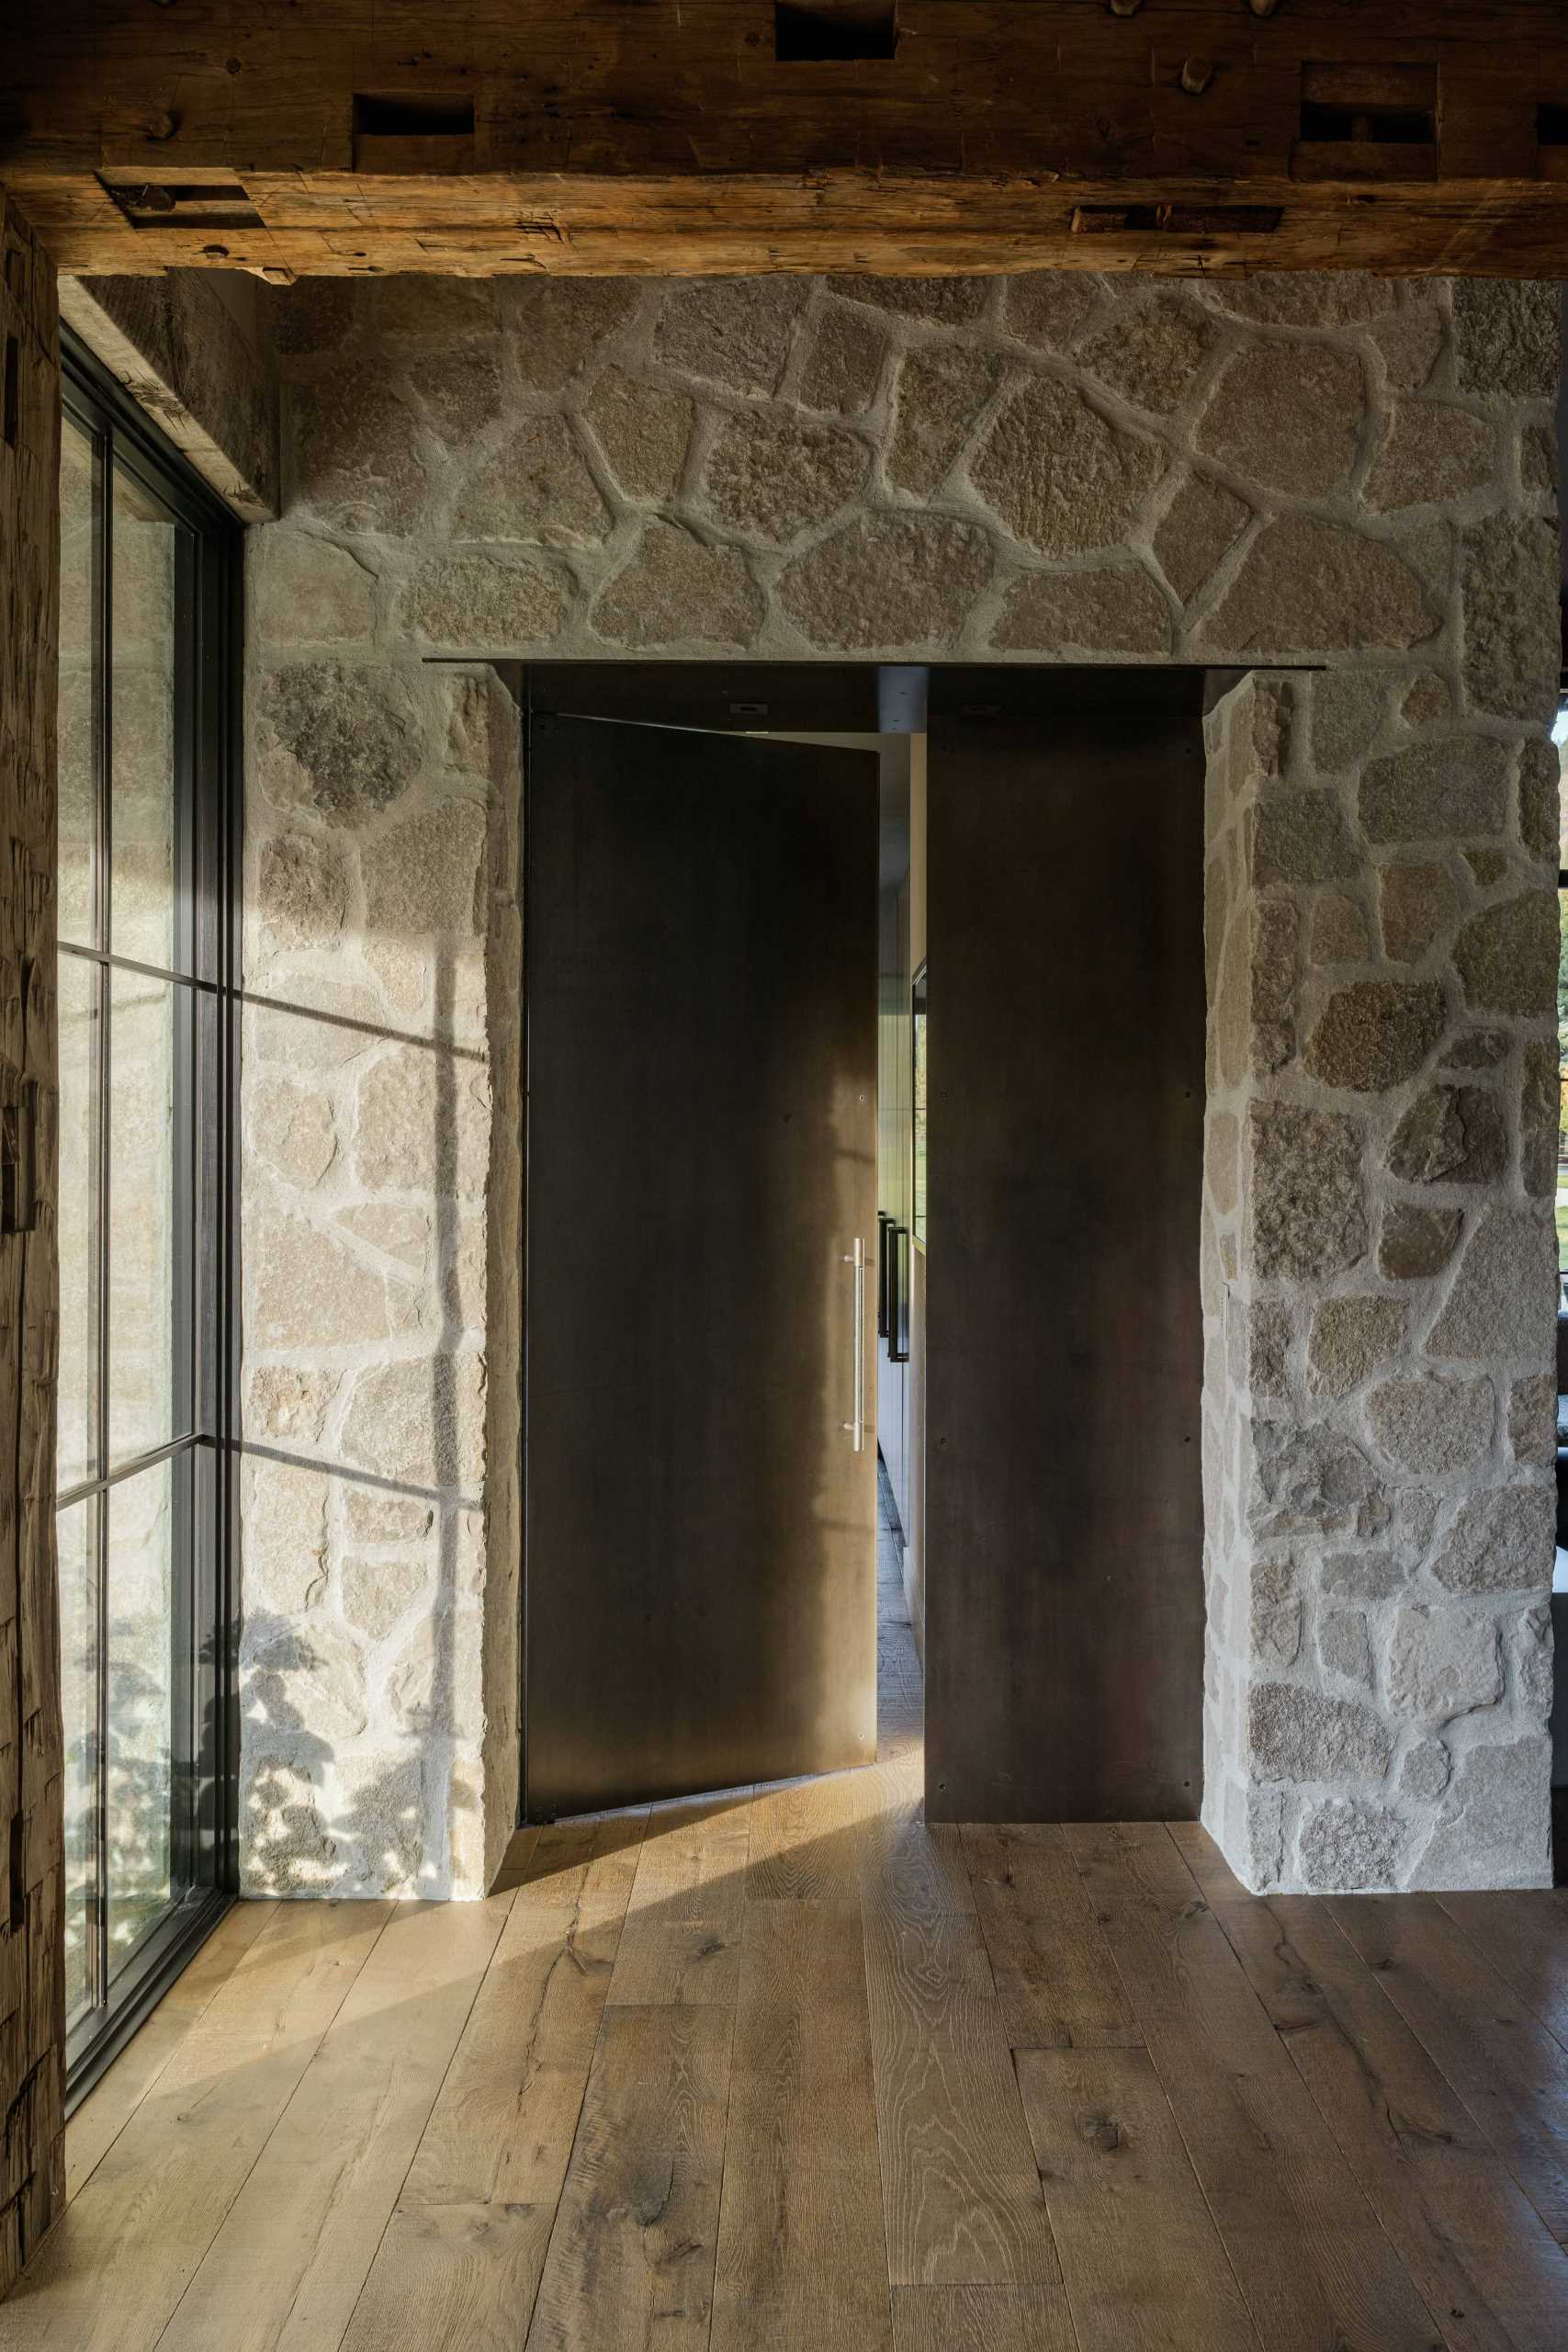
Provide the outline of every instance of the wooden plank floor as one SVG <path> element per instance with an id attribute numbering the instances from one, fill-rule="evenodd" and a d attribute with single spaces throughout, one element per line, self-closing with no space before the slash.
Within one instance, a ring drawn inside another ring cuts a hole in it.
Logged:
<path id="1" fill-rule="evenodd" d="M 889 1539 L 879 1556 L 884 1705 L 880 1758 L 864 1771 L 521 1833 L 500 1892 L 476 1906 L 244 1905 L 232 1913 L 69 2126 L 70 2209 L 0 2312 L 1 2352 L 1540 2352 L 1568 2346 L 1568 1894 L 1264 1900 L 1248 1896 L 1190 1825 L 926 1828 L 920 1819 L 920 1679 Z"/>

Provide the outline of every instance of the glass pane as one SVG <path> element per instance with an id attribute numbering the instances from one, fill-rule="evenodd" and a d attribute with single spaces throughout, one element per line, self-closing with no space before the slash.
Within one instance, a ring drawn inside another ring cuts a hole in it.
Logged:
<path id="1" fill-rule="evenodd" d="M 62 1513 L 58 1522 L 59 1577 L 64 1750 L 64 1931 L 67 2015 L 71 2020 L 98 1998 L 96 1982 L 96 1911 L 97 1838 L 97 1528 L 98 1498 L 90 1497 Z"/>
<path id="2" fill-rule="evenodd" d="M 107 1602 L 105 1644 L 107 1683 L 106 1826 L 109 1970 L 116 1973 L 172 1898 L 171 1850 L 174 1703 L 172 1593 L 174 1586 L 174 1498 L 179 1464 L 164 1462 L 108 1489 Z"/>
<path id="3" fill-rule="evenodd" d="M 59 957 L 59 1192 L 58 1222 L 60 1313 L 57 1484 L 63 1492 L 97 1471 L 98 1351 L 98 1188 L 100 1019 L 100 967 L 67 953 Z"/>
<path id="4" fill-rule="evenodd" d="M 101 558 L 99 444 L 67 416 L 62 423 L 61 488 L 61 576 L 58 747 L 59 936 L 80 944 L 96 944 L 93 896 L 96 824 L 102 650 L 99 641 L 99 584 Z"/>
<path id="5" fill-rule="evenodd" d="M 110 1466 L 164 1443 L 188 1428 L 188 1136 L 182 1078 L 188 1016 L 187 990 L 179 985 L 116 970 L 111 978 L 109 1211 L 108 1412 Z"/>
<path id="6" fill-rule="evenodd" d="M 176 964 L 175 742 L 176 552 L 181 528 L 118 468 L 114 479 L 111 599 L 112 950 L 118 956 L 162 966 Z"/>

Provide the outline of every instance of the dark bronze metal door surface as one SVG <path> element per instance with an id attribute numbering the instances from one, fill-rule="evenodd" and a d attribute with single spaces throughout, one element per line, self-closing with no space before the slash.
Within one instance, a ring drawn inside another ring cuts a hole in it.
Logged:
<path id="1" fill-rule="evenodd" d="M 1204 1100 L 1203 764 L 1195 680 L 1190 703 L 1118 718 L 1120 680 L 1108 678 L 1085 707 L 1052 707 L 1048 682 L 1009 691 L 994 671 L 981 679 L 990 713 L 966 707 L 961 684 L 931 695 L 928 809 L 929 1189 L 926 1547 L 928 1817 L 941 1820 L 1163 1819 L 1194 1817 L 1201 1801 L 1203 1592 L 1199 1446 L 1201 1363 L 1199 1249 Z"/>
<path id="2" fill-rule="evenodd" d="M 542 714 L 529 736 L 527 921 L 528 1187 L 525 1802 L 532 1819 L 859 1764 L 875 1755 L 874 1346 L 878 763 L 874 755 L 671 728 Z M 856 1363 L 862 1367 L 864 1439 L 854 1448 Z"/>

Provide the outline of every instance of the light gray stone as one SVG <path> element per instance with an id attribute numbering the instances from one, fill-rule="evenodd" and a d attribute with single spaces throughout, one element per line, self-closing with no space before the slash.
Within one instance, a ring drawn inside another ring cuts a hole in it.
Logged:
<path id="1" fill-rule="evenodd" d="M 1544 1886 L 1551 1883 L 1550 1816 L 1551 1740 L 1540 1736 L 1506 1744 L 1469 1748 L 1459 1759 L 1441 1817 L 1417 1863 L 1419 1883 L 1425 1887 Z"/>
<path id="2" fill-rule="evenodd" d="M 1426 1343 L 1428 1354 L 1448 1358 L 1523 1355 L 1542 1363 L 1550 1362 L 1554 1342 L 1557 1261 L 1556 1236 L 1543 1204 L 1541 1209 L 1517 1210 L 1499 1205 L 1488 1209 L 1472 1230 L 1454 1276 L 1446 1305 Z"/>
<path id="3" fill-rule="evenodd" d="M 1314 1395 L 1338 1396 L 1357 1385 L 1403 1346 L 1408 1312 L 1402 1301 L 1373 1295 L 1327 1298 L 1314 1308 L 1308 1340 L 1308 1385 Z"/>
<path id="4" fill-rule="evenodd" d="M 1555 893 L 1539 889 L 1481 910 L 1462 925 L 1454 943 L 1453 956 L 1471 1010 L 1546 1017 L 1554 1007 L 1559 944 L 1559 922 Z"/>
<path id="5" fill-rule="evenodd" d="M 549 415 L 525 419 L 493 455 L 486 457 L 469 478 L 458 499 L 454 526 L 457 537 L 482 542 L 511 541 L 566 548 L 586 548 L 603 542 L 614 518 L 565 417 Z"/>
<path id="6" fill-rule="evenodd" d="M 1386 1280 L 1421 1280 L 1439 1272 L 1448 1263 L 1457 1245 L 1462 1221 L 1462 1212 L 1456 1208 L 1422 1206 L 1395 1201 L 1384 1207 L 1378 1253 L 1378 1271 Z"/>
<path id="7" fill-rule="evenodd" d="M 1557 746 L 1551 741 L 1531 738 L 1520 746 L 1518 786 L 1518 829 L 1521 842 L 1528 852 L 1541 862 L 1558 866 L 1562 826 L 1562 763 Z"/>
<path id="8" fill-rule="evenodd" d="M 1247 1308 L 1247 1385 L 1258 1397 L 1282 1397 L 1290 1393 L 1288 1357 L 1293 1336 L 1290 1308 L 1279 1301 L 1253 1301 Z"/>
<path id="9" fill-rule="evenodd" d="M 1555 1497 L 1547 1486 L 1517 1486 L 1475 1492 L 1466 1497 L 1433 1564 L 1433 1574 L 1448 1590 L 1471 1596 L 1549 1588 L 1554 1547 Z"/>
<path id="10" fill-rule="evenodd" d="M 763 619 L 763 599 L 739 550 L 704 543 L 682 526 L 661 521 L 649 522 L 627 565 L 604 587 L 593 609 L 593 623 L 602 639 L 637 650 L 692 642 L 744 648 L 753 641 Z"/>
<path id="11" fill-rule="evenodd" d="M 1498 1096 L 1490 1089 L 1440 1085 L 1427 1089 L 1403 1115 L 1389 1146 L 1389 1171 L 1402 1182 L 1414 1184 L 1493 1183 L 1507 1168 L 1508 1138 Z"/>
<path id="12" fill-rule="evenodd" d="M 1496 464 L 1495 436 L 1490 425 L 1461 410 L 1413 401 L 1396 402 L 1364 490 L 1365 503 L 1374 513 L 1459 499 L 1483 487 L 1492 479 Z"/>
<path id="13" fill-rule="evenodd" d="M 1380 918 L 1385 955 L 1393 962 L 1417 962 L 1438 939 L 1458 911 L 1458 893 L 1447 868 L 1435 863 L 1385 867 L 1379 872 Z"/>
<path id="14" fill-rule="evenodd" d="M 1322 773 L 1338 773 L 1348 769 L 1367 752 L 1385 721 L 1389 691 L 1387 680 L 1376 671 L 1349 668 L 1322 673 L 1312 681 L 1311 732 L 1314 761 Z"/>
<path id="15" fill-rule="evenodd" d="M 476 1352 L 468 1351 L 379 1363 L 355 1374 L 342 1445 L 347 1459 L 380 1476 L 422 1487 L 476 1487 L 483 1474 L 485 1363 Z"/>
<path id="16" fill-rule="evenodd" d="M 1401 1589 L 1407 1581 L 1407 1570 L 1391 1552 L 1365 1548 L 1355 1552 L 1325 1556 L 1321 1572 L 1322 1591 L 1326 1599 L 1375 1606 Z"/>
<path id="17" fill-rule="evenodd" d="M 1258 1421 L 1253 1427 L 1255 1480 L 1248 1515 L 1255 1532 L 1267 1539 L 1279 1539 L 1299 1533 L 1333 1532 L 1355 1525 L 1360 1507 L 1377 1496 L 1375 1474 L 1367 1454 L 1351 1438 L 1336 1430 L 1285 1421 Z"/>
<path id="18" fill-rule="evenodd" d="M 1435 1803 L 1444 1793 L 1449 1782 L 1451 1760 L 1446 1745 L 1433 1735 L 1419 1739 L 1406 1753 L 1400 1768 L 1399 1784 L 1401 1794 L 1414 1802 L 1424 1804 Z"/>
<path id="19" fill-rule="evenodd" d="M 1008 396 L 968 469 L 974 487 L 1015 538 L 1044 554 L 1060 557 L 1122 546 L 1144 501 L 1166 470 L 1167 456 L 1159 443 L 1112 425 L 1073 388 L 1048 377 L 1030 377 Z"/>
<path id="20" fill-rule="evenodd" d="M 795 539 L 805 528 L 828 523 L 862 487 L 869 463 L 865 445 L 839 427 L 803 423 L 784 412 L 754 409 L 737 412 L 727 420 L 708 457 L 705 486 L 706 506 L 717 520 L 739 534 L 777 546 Z"/>
<path id="21" fill-rule="evenodd" d="M 423 1045 L 399 1044 L 383 1049 L 359 1080 L 355 1097 L 353 1158 L 356 1179 L 368 1191 L 424 1197 L 453 1193 L 468 1198 L 482 1194 L 488 1167 L 490 1133 L 488 1086 L 483 1077 L 461 1066 L 453 1068 L 448 1055 Z"/>
<path id="22" fill-rule="evenodd" d="M 290 1616 L 300 1616 L 319 1607 L 328 1590 L 326 1515 L 328 1479 L 323 1472 L 299 1464 L 251 1456 L 243 1464 L 242 1490 L 248 1623 L 259 1628 L 266 1618 L 266 1604 Z"/>
<path id="23" fill-rule="evenodd" d="M 373 941 L 421 944 L 444 935 L 471 938 L 483 927 L 482 897 L 487 825 L 486 809 L 472 800 L 456 798 L 432 806 L 385 830 L 361 851 L 368 935 Z"/>
<path id="24" fill-rule="evenodd" d="M 1412 1077 L 1421 1068 L 1442 1033 L 1446 1010 L 1441 987 L 1434 982 L 1359 982 L 1335 992 L 1328 1000 L 1308 1040 L 1303 1061 L 1309 1073 L 1331 1087 L 1366 1092 L 1383 1091 Z"/>
<path id="25" fill-rule="evenodd" d="M 1534 281 L 1458 277 L 1452 282 L 1453 334 L 1456 379 L 1462 392 L 1483 401 L 1556 398 L 1561 350 L 1560 304 L 1555 288 Z"/>
<path id="26" fill-rule="evenodd" d="M 1166 416 L 1185 401 L 1219 338 L 1213 315 L 1172 288 L 1152 288 L 1137 302 L 1121 302 L 1104 327 L 1077 345 L 1077 363 L 1122 399 L 1157 416 Z"/>
<path id="27" fill-rule="evenodd" d="M 1361 367 L 1353 355 L 1330 345 L 1269 342 L 1246 345 L 1224 368 L 1195 432 L 1197 449 L 1269 489 L 1307 496 L 1324 496 L 1346 483 L 1356 451 L 1366 401 Z"/>
<path id="28" fill-rule="evenodd" d="M 1451 1477 L 1476 1465 L 1489 1452 L 1495 1420 L 1495 1402 L 1491 1383 L 1485 1378 L 1465 1381 L 1424 1377 L 1385 1381 L 1371 1391 L 1366 1401 L 1367 1420 L 1378 1451 L 1398 1469 L 1416 1476 Z"/>
<path id="29" fill-rule="evenodd" d="M 1270 1667 L 1287 1667 L 1294 1663 L 1302 1645 L 1302 1600 L 1295 1585 L 1294 1567 L 1290 1562 L 1255 1564 L 1251 1579 L 1250 1639 L 1253 1660 Z"/>
<path id="30" fill-rule="evenodd" d="M 1353 1893 L 1391 1889 L 1394 1883 L 1402 1831 L 1398 1816 L 1382 1806 L 1330 1798 L 1312 1806 L 1303 1824 L 1299 1847 L 1301 1875 L 1307 1887 L 1317 1892 Z"/>
<path id="31" fill-rule="evenodd" d="M 1438 620 L 1419 574 L 1393 548 L 1314 515 L 1286 514 L 1268 523 L 1254 540 L 1215 613 L 1200 625 L 1194 649 L 1204 655 L 1292 659 L 1371 648 L 1404 649 L 1431 635 Z"/>
<path id="32" fill-rule="evenodd" d="M 986 277 L 945 275 L 915 277 L 864 276 L 829 280 L 835 291 L 849 300 L 899 316 L 957 327 L 974 322 L 985 309 L 993 285 Z"/>
<path id="33" fill-rule="evenodd" d="M 1559 1148 L 1559 1118 L 1561 1114 L 1561 1070 L 1555 1037 L 1530 1037 L 1518 1058 L 1518 1171 L 1523 1177 L 1523 1186 L 1533 1200 L 1550 1200 L 1556 1192 L 1556 1152 Z"/>
<path id="34" fill-rule="evenodd" d="M 321 1739 L 353 1737 L 365 1730 L 368 1718 L 361 1657 L 353 1643 L 324 1620 L 317 1619 L 308 1626 L 289 1626 L 262 1644 L 242 1668 L 244 1713 L 271 1730 L 309 1732 Z"/>
<path id="35" fill-rule="evenodd" d="M 569 581 L 553 568 L 507 554 L 436 554 L 419 565 L 400 599 L 399 618 L 418 642 L 462 650 L 514 649 L 553 641 L 563 626 L 570 599 Z"/>
<path id="36" fill-rule="evenodd" d="M 1339 327 L 1362 324 L 1395 309 L 1401 298 L 1400 281 L 1354 271 L 1313 273 L 1258 273 L 1234 277 L 1207 277 L 1203 282 L 1208 300 L 1236 316 L 1271 324 L 1304 327 Z"/>
<path id="37" fill-rule="evenodd" d="M 378 1545 L 415 1541 L 431 1532 L 434 1515 L 433 1507 L 418 1498 L 386 1494 L 371 1487 L 350 1486 L 345 1500 L 345 1519 L 349 1535 L 361 1542 Z"/>
<path id="38" fill-rule="evenodd" d="M 509 349 L 525 388 L 542 391 L 559 391 L 605 348 L 634 314 L 643 289 L 636 278 L 509 276 L 498 280 L 502 325 Z M 723 281 L 696 281 L 709 286 Z"/>
<path id="39" fill-rule="evenodd" d="M 875 396 L 886 343 L 881 329 L 857 309 L 839 302 L 825 302 L 818 317 L 813 342 L 800 379 L 800 397 L 812 409 L 857 415 L 870 406 Z"/>
<path id="40" fill-rule="evenodd" d="M 290 515 L 304 508 L 333 529 L 405 535 L 422 519 L 428 500 L 430 481 L 417 446 L 415 415 L 378 372 L 347 364 L 308 385 L 293 387 L 286 395 L 286 449 L 292 447 L 292 463 L 284 471 Z"/>
<path id="41" fill-rule="evenodd" d="M 247 544 L 247 603 L 249 621 L 262 640 L 271 644 L 296 645 L 364 641 L 371 635 L 378 576 L 367 561 L 326 539 L 280 527 L 253 534 Z"/>
<path id="42" fill-rule="evenodd" d="M 1361 1610 L 1325 1611 L 1319 1622 L 1318 1654 L 1325 1668 L 1369 1689 L 1372 1682 L 1372 1668 L 1367 1617 Z"/>
<path id="43" fill-rule="evenodd" d="M 1309 963 L 1314 967 L 1337 962 L 1362 962 L 1370 957 L 1371 946 L 1366 917 L 1356 902 L 1343 896 L 1325 895 L 1314 903 L 1309 932 Z"/>
<path id="44" fill-rule="evenodd" d="M 423 1559 L 373 1559 L 354 1555 L 344 1561 L 342 1573 L 343 1608 L 347 1621 L 374 1643 L 386 1638 L 425 1589 L 429 1573 Z"/>
<path id="45" fill-rule="evenodd" d="M 1495 514 L 1464 529 L 1461 547 L 1461 591 L 1463 617 L 1462 677 L 1470 707 L 1517 720 L 1549 718 L 1555 707 L 1562 654 L 1560 621 L 1551 603 L 1557 592 L 1560 566 L 1559 532 L 1555 518 Z"/>
<path id="46" fill-rule="evenodd" d="M 1558 1399 L 1555 1371 L 1516 1379 L 1508 1389 L 1507 1427 L 1510 1450 L 1516 1461 L 1540 1467 L 1551 1467 L 1555 1458 Z"/>
<path id="47" fill-rule="evenodd" d="M 584 413 L 622 488 L 636 498 L 668 497 L 681 478 L 694 414 L 693 401 L 682 393 L 642 381 L 620 368 L 608 366 L 601 375 Z"/>
<path id="48" fill-rule="evenodd" d="M 1390 1753 L 1389 1735 L 1372 1709 L 1361 1703 L 1326 1695 L 1297 1684 L 1263 1680 L 1253 1684 L 1247 1694 L 1248 1736 L 1251 1761 L 1260 1780 L 1291 1782 L 1379 1780 L 1386 1770 Z"/>
<path id="49" fill-rule="evenodd" d="M 1545 1602 L 1525 1612 L 1517 1622 L 1509 1644 L 1518 1710 L 1545 1729 L 1553 1712 L 1555 1694 L 1553 1628 L 1550 1602 Z"/>
<path id="50" fill-rule="evenodd" d="M 870 514 L 854 519 L 823 541 L 792 559 L 781 576 L 777 595 L 784 612 L 809 641 L 822 647 L 901 650 L 948 644 L 956 637 L 991 572 L 992 552 L 987 536 L 971 525 L 936 517 Z"/>
<path id="51" fill-rule="evenodd" d="M 459 453 L 500 418 L 504 402 L 499 354 L 491 347 L 457 345 L 425 354 L 408 377 L 415 403 L 431 429 L 451 453 Z"/>
<path id="52" fill-rule="evenodd" d="M 1055 574 L 1024 573 L 1013 583 L 992 639 L 998 650 L 1154 655 L 1169 652 L 1173 635 L 1170 613 L 1158 589 L 1139 566 L 1126 565 L 1111 570 Z"/>
<path id="53" fill-rule="evenodd" d="M 1253 879 L 1261 888 L 1276 882 L 1319 883 L 1343 878 L 1357 872 L 1360 861 L 1348 829 L 1343 803 L 1338 793 L 1326 787 L 1270 792 L 1257 808 L 1253 852 Z"/>
<path id="54" fill-rule="evenodd" d="M 296 1444 L 313 1445 L 321 1442 L 331 1405 L 340 1385 L 341 1374 L 318 1367 L 286 1364 L 261 1364 L 250 1372 L 244 1429 L 247 1439 L 283 1439 Z"/>
<path id="55" fill-rule="evenodd" d="M 249 1112 L 250 1148 L 259 1159 L 301 1191 L 319 1186 L 337 1156 L 336 1128 L 330 1099 L 315 1089 L 303 1087 L 288 1080 L 269 1078 L 259 1080 L 251 1091 Z"/>
<path id="56" fill-rule="evenodd" d="M 1164 574 L 1178 596 L 1185 601 L 1192 596 L 1213 574 L 1252 518 L 1252 510 L 1238 497 L 1203 474 L 1189 474 L 1154 532 L 1154 552 Z"/>
<path id="57" fill-rule="evenodd" d="M 958 345 L 940 345 L 910 352 L 901 360 L 896 387 L 894 416 L 884 459 L 886 477 L 895 487 L 922 497 L 935 491 L 955 461 L 981 412 L 1000 383 L 1000 364 L 991 353 Z"/>
<path id="58" fill-rule="evenodd" d="M 1254 1266 L 1258 1275 L 1266 1281 L 1281 1275 L 1313 1281 L 1351 1267 L 1364 1256 L 1368 1239 L 1360 1131 L 1355 1122 L 1344 1116 L 1285 1103 L 1254 1103 L 1249 1117 Z"/>
<path id="59" fill-rule="evenodd" d="M 291 832 L 270 836 L 261 846 L 252 912 L 270 949 L 288 951 L 328 944 L 340 935 L 347 914 L 348 870 L 344 857 L 333 844 L 314 834 Z"/>
<path id="60" fill-rule="evenodd" d="M 667 289 L 654 335 L 653 356 L 671 369 L 742 393 L 770 395 L 777 390 L 809 288 L 800 278 L 782 276 L 738 278 L 697 277 L 678 282 Z"/>
<path id="61" fill-rule="evenodd" d="M 256 782 L 266 797 L 282 808 L 307 808 L 333 825 L 355 825 L 400 797 L 420 760 L 421 736 L 413 700 L 400 671 L 381 664 L 348 668 L 336 663 L 312 662 L 281 668 L 264 677 L 258 700 Z"/>
<path id="62" fill-rule="evenodd" d="M 338 1350 L 385 1340 L 390 1333 L 384 1283 L 360 1266 L 333 1234 L 296 1216 L 272 1211 L 253 1195 L 247 1206 L 247 1338 L 252 1345 L 300 1352 Z"/>
<path id="63" fill-rule="evenodd" d="M 1376 844 L 1499 836 L 1506 829 L 1507 811 L 1507 747 L 1490 739 L 1461 736 L 1439 741 L 1418 743 L 1371 763 L 1361 780 L 1359 796 L 1359 820 L 1369 840 Z"/>
<path id="64" fill-rule="evenodd" d="M 1089 273 L 1047 271 L 1010 276 L 1003 282 L 1003 313 L 1007 328 L 1022 341 L 1040 347 L 1063 352 L 1070 350 L 1102 296 L 1102 281 Z"/>

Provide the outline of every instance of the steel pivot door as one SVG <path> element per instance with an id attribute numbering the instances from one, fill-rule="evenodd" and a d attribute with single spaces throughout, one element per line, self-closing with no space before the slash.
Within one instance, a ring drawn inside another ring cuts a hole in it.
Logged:
<path id="1" fill-rule="evenodd" d="M 532 1819 L 856 1764 L 875 1755 L 874 1304 L 878 763 L 873 754 L 553 714 L 536 718 L 529 737 L 527 914 L 528 1185 L 525 1804 Z"/>
<path id="2" fill-rule="evenodd" d="M 1199 1445 L 1202 1351 L 1199 1257 L 1204 1115 L 1203 769 L 1197 679 L 1079 683 L 989 673 L 933 687 L 929 754 L 929 1251 L 926 1269 L 927 1817 L 939 1820 L 1189 1819 L 1200 1805 L 1204 1597 Z"/>

